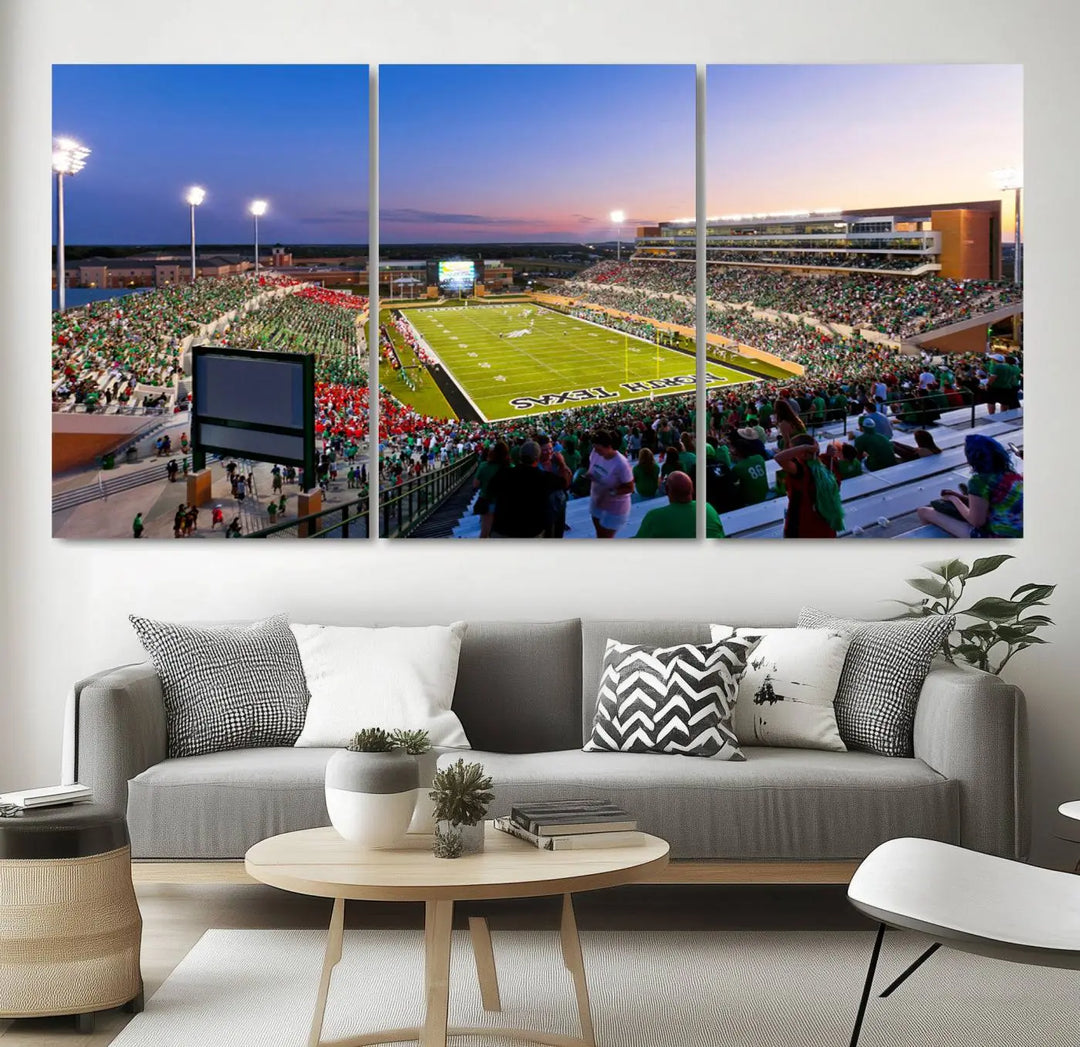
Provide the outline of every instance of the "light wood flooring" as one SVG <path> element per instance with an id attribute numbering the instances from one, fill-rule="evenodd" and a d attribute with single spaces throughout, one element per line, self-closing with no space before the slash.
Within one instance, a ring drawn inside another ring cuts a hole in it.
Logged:
<path id="1" fill-rule="evenodd" d="M 575 907 L 580 930 L 678 930 L 831 930 L 870 929 L 873 925 L 849 907 L 844 886 L 737 886 L 627 887 L 575 895 Z M 225 884 L 169 885 L 143 883 L 136 888 L 143 919 L 142 969 L 148 999 L 208 928 L 327 928 L 332 902 L 291 894 L 261 885 Z M 131 1017 L 118 1010 L 98 1013 L 95 1033 L 85 1036 L 77 1034 L 71 1017 L 0 1020 L 1 1047 L 106 1047 Z M 511 901 L 460 903 L 455 907 L 455 928 L 467 929 L 469 915 L 487 915 L 492 929 L 559 929 L 560 897 Z M 424 912 L 422 903 L 347 903 L 345 928 L 423 930 Z"/>

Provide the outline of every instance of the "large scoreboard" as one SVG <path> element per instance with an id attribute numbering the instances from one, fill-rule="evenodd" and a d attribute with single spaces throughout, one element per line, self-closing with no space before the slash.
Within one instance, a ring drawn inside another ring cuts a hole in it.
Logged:
<path id="1" fill-rule="evenodd" d="M 472 294 L 477 283 L 483 281 L 483 261 L 479 259 L 450 258 L 430 260 L 428 264 L 428 283 L 438 287 L 440 293 L 448 295 L 463 295 Z"/>

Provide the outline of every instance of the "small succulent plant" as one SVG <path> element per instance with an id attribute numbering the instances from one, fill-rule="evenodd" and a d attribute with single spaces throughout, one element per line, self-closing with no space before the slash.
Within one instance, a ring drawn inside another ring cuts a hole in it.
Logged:
<path id="1" fill-rule="evenodd" d="M 436 825 L 433 844 L 433 853 L 435 857 L 449 859 L 460 857 L 463 851 L 463 839 L 461 830 L 452 825 Z"/>
<path id="2" fill-rule="evenodd" d="M 456 762 L 436 772 L 429 797 L 434 803 L 436 821 L 447 821 L 460 825 L 474 825 L 483 819 L 493 798 L 491 777 L 484 774 L 483 766 L 478 763 L 466 764 L 460 757 Z"/>
<path id="3" fill-rule="evenodd" d="M 398 729 L 391 732 L 389 737 L 395 748 L 403 750 L 410 755 L 422 755 L 430 751 L 431 747 L 428 731 L 424 730 L 412 730 Z"/>
<path id="4" fill-rule="evenodd" d="M 363 729 L 355 733 L 352 741 L 347 747 L 348 751 L 355 752 L 392 752 L 396 747 L 390 735 L 382 728 L 374 727 Z"/>

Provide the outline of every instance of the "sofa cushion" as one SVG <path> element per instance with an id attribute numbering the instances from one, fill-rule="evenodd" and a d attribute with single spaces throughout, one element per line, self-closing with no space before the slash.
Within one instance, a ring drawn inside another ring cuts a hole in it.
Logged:
<path id="1" fill-rule="evenodd" d="M 470 743 L 459 720 L 451 709 L 465 624 L 459 621 L 448 626 L 374 628 L 291 623 L 311 697 L 302 731 L 295 744 L 299 747 L 346 747 L 358 730 L 371 727 L 427 731 L 432 746 L 468 748 Z"/>
<path id="2" fill-rule="evenodd" d="M 867 753 L 755 747 L 745 749 L 746 762 L 689 760 L 677 755 L 570 751 L 532 755 L 475 752 L 470 755 L 493 777 L 495 794 L 489 816 L 508 816 L 511 804 L 587 796 L 615 802 L 636 818 L 640 829 L 668 840 L 674 859 L 842 860 L 862 858 L 881 842 L 900 836 L 915 836 L 957 843 L 959 834 L 959 783 L 945 779 L 917 759 L 890 758 Z"/>
<path id="3" fill-rule="evenodd" d="M 469 621 L 461 648 L 453 707 L 474 749 L 512 753 L 567 749 L 581 744 L 580 707 L 581 685 L 581 621 L 533 622 Z"/>
<path id="4" fill-rule="evenodd" d="M 834 629 L 848 633 L 851 637 L 835 700 L 836 717 L 841 737 L 848 747 L 895 757 L 913 756 L 913 725 L 919 696 L 933 658 L 955 626 L 955 615 L 933 615 L 919 619 L 864 622 L 840 617 L 805 606 L 799 616 L 799 627 Z"/>
<path id="5" fill-rule="evenodd" d="M 243 626 L 188 626 L 129 615 L 130 622 L 159 674 L 166 716 L 169 757 L 185 757 L 220 751 L 271 746 L 292 746 L 302 729 L 309 698 L 298 648 L 286 615 L 277 615 Z"/>
<path id="6" fill-rule="evenodd" d="M 712 644 L 700 645 L 686 643 L 665 647 L 625 644 L 608 639 L 593 729 L 584 747 L 586 751 L 674 753 L 692 757 L 743 760 L 731 722 L 739 678 L 754 642 L 731 636 Z"/>
<path id="7" fill-rule="evenodd" d="M 737 630 L 736 635 L 758 641 L 739 681 L 732 725 L 740 745 L 761 745 L 847 751 L 838 731 L 834 702 L 851 636 L 839 630 L 798 628 L 765 629 L 744 628 Z M 730 626 L 711 625 L 713 641 L 732 635 Z"/>
<path id="8" fill-rule="evenodd" d="M 325 765 L 336 748 L 255 748 L 165 760 L 149 768 L 129 781 L 127 815 L 133 858 L 241 859 L 249 847 L 272 835 L 329 824 L 324 797 Z"/>
<path id="9" fill-rule="evenodd" d="M 664 621 L 597 619 L 580 622 L 581 652 L 580 723 L 578 727 L 579 740 L 571 742 L 566 748 L 587 742 L 590 736 L 594 720 L 607 640 L 613 639 L 621 643 L 661 647 L 683 643 L 704 644 L 711 642 L 709 623 L 691 619 Z"/>

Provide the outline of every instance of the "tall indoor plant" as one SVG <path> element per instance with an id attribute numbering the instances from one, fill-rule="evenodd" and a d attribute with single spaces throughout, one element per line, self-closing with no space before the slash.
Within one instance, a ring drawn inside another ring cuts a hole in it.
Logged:
<path id="1" fill-rule="evenodd" d="M 927 577 L 907 579 L 907 583 L 923 595 L 917 600 L 895 600 L 908 609 L 897 618 L 918 617 L 941 614 L 955 614 L 958 619 L 957 629 L 945 640 L 944 655 L 950 661 L 964 661 L 984 671 L 999 674 L 1015 655 L 1030 647 L 1050 642 L 1038 635 L 1045 627 L 1053 625 L 1052 619 L 1036 610 L 1046 606 L 1057 586 L 1031 582 L 1017 587 L 1009 597 L 985 596 L 965 607 L 959 607 L 970 581 L 994 572 L 1006 562 L 1016 558 L 1009 554 L 996 554 L 976 559 L 969 565 L 956 558 L 922 565 L 928 573 Z M 961 622 L 965 617 L 974 620 L 966 624 Z"/>

